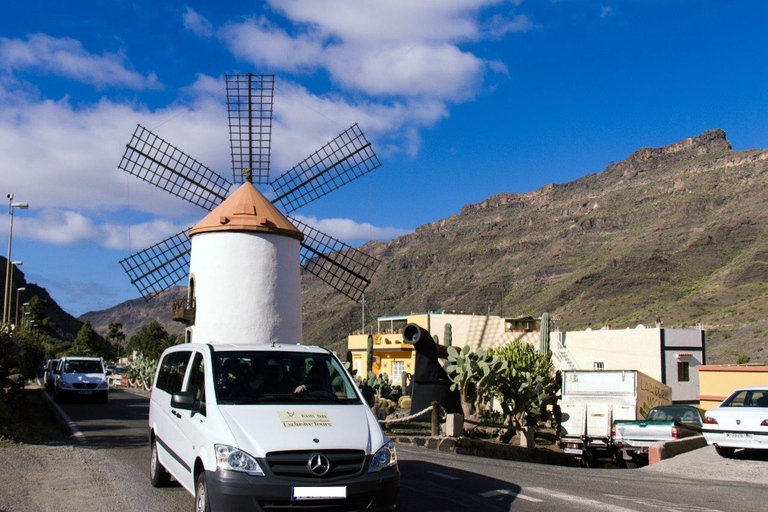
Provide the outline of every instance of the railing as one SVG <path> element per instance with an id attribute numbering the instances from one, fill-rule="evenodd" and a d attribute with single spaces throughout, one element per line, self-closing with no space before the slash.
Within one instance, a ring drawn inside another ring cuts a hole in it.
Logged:
<path id="1" fill-rule="evenodd" d="M 196 302 L 195 298 L 190 299 L 188 298 L 174 300 L 172 304 L 172 319 L 183 323 L 187 325 L 192 325 L 195 321 Z"/>

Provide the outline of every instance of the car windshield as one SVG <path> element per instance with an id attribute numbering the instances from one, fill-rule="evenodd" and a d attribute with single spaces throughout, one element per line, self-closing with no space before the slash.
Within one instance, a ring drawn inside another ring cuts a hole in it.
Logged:
<path id="1" fill-rule="evenodd" d="M 648 415 L 647 420 L 652 421 L 673 421 L 701 426 L 700 416 L 694 409 L 690 408 L 671 407 L 667 408 L 663 407 L 655 407 Z"/>
<path id="2" fill-rule="evenodd" d="M 768 389 L 763 390 L 739 390 L 729 397 L 720 407 L 755 407 L 768 408 Z"/>
<path id="3" fill-rule="evenodd" d="M 62 372 L 66 373 L 103 373 L 102 365 L 100 361 L 82 360 L 71 360 L 65 362 Z"/>
<path id="4" fill-rule="evenodd" d="M 328 354 L 298 354 L 294 352 L 232 351 L 214 352 L 214 370 L 215 390 L 218 403 L 223 404 L 292 403 L 333 403 L 348 404 L 361 402 L 349 377 L 336 358 Z"/>

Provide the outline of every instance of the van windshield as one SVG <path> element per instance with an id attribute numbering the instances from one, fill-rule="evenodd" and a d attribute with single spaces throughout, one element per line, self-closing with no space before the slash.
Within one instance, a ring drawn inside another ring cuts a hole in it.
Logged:
<path id="1" fill-rule="evenodd" d="M 103 368 L 100 361 L 92 360 L 69 360 L 65 362 L 62 372 L 67 373 L 103 373 Z"/>
<path id="2" fill-rule="evenodd" d="M 293 352 L 233 351 L 214 352 L 214 377 L 216 397 L 219 404 L 294 403 L 328 403 L 359 404 L 361 401 L 348 375 L 337 360 L 329 354 L 298 354 Z"/>

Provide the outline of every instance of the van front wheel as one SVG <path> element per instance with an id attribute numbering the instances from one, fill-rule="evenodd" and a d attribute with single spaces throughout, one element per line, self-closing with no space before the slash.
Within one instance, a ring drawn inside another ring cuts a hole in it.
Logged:
<path id="1" fill-rule="evenodd" d="M 210 507 L 207 490 L 207 482 L 205 477 L 205 473 L 203 470 L 198 477 L 196 482 L 195 501 L 195 512 L 210 512 Z"/>
<path id="2" fill-rule="evenodd" d="M 150 479 L 153 487 L 163 487 L 167 486 L 170 480 L 170 475 L 160 462 L 158 456 L 158 450 L 156 441 L 153 439 L 151 446 L 150 473 Z"/>

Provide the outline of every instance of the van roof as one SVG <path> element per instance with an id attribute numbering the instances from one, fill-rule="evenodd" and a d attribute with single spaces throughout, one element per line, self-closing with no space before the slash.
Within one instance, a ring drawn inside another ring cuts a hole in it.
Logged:
<path id="1" fill-rule="evenodd" d="M 325 348 L 317 346 L 278 344 L 273 345 L 253 344 L 228 344 L 218 343 L 214 345 L 195 343 L 188 343 L 170 347 L 167 351 L 174 351 L 194 348 L 206 350 L 210 348 L 215 352 L 234 351 L 283 352 L 310 353 L 328 353 L 329 351 Z"/>

